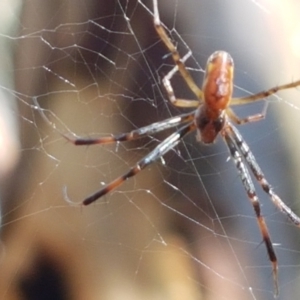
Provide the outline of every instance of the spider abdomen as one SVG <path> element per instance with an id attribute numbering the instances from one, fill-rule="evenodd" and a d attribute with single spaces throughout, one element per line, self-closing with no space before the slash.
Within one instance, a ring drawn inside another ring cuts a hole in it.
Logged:
<path id="1" fill-rule="evenodd" d="M 205 103 L 209 106 L 211 110 L 217 111 L 226 109 L 230 102 L 232 96 L 233 84 L 233 59 L 227 52 L 223 51 L 215 51 L 209 58 L 207 62 L 203 85 L 203 99 Z"/>

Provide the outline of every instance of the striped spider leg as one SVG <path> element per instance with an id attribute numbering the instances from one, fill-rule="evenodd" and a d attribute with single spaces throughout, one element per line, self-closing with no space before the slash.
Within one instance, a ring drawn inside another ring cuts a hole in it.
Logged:
<path id="1" fill-rule="evenodd" d="M 157 146 L 148 154 L 138 162 L 127 172 L 110 183 L 102 189 L 89 196 L 83 200 L 83 205 L 88 205 L 95 201 L 120 185 L 129 178 L 135 175 L 141 171 L 147 166 L 161 157 L 167 152 L 177 145 L 183 136 L 195 129 L 194 118 L 194 112 L 191 113 L 183 114 L 179 116 L 173 117 L 160 122 L 156 122 L 150 125 L 132 131 L 128 133 L 121 134 L 114 136 L 92 139 L 79 138 L 73 139 L 67 136 L 64 137 L 75 145 L 82 145 L 105 144 L 126 141 L 130 141 L 154 134 L 180 125 L 181 127 L 175 132 L 168 137 Z"/>
<path id="2" fill-rule="evenodd" d="M 271 261 L 273 272 L 273 277 L 275 289 L 275 296 L 279 295 L 278 280 L 278 264 L 275 252 L 265 220 L 261 214 L 261 206 L 253 183 L 245 162 L 248 166 L 264 191 L 268 194 L 274 205 L 282 212 L 287 215 L 290 220 L 297 226 L 300 227 L 300 219 L 275 193 L 265 177 L 249 147 L 237 129 L 228 121 L 221 133 L 228 147 L 231 156 L 234 162 L 248 197 L 253 207 L 257 220 L 260 231 L 267 249 L 269 260 Z"/>

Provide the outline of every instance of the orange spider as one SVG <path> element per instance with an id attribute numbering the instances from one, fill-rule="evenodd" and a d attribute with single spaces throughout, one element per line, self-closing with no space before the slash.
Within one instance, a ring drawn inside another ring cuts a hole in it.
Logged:
<path id="1" fill-rule="evenodd" d="M 233 60 L 227 52 L 219 51 L 212 54 L 208 59 L 202 89 L 197 86 L 184 64 L 191 55 L 191 51 L 182 58 L 166 32 L 159 18 L 157 0 L 153 0 L 154 12 L 154 26 L 159 36 L 170 52 L 176 65 L 162 80 L 170 101 L 174 106 L 196 108 L 191 112 L 177 116 L 122 134 L 94 139 L 65 137 L 76 145 L 82 145 L 103 144 L 116 142 L 129 141 L 181 125 L 179 129 L 164 140 L 127 172 L 84 200 L 83 204 L 88 205 L 100 198 L 119 186 L 129 178 L 135 175 L 176 146 L 185 135 L 196 130 L 198 141 L 207 144 L 212 144 L 220 133 L 229 150 L 249 199 L 254 209 L 257 219 L 259 228 L 272 265 L 275 290 L 275 295 L 278 295 L 278 266 L 277 259 L 267 226 L 261 212 L 260 203 L 255 190 L 248 168 L 250 169 L 256 179 L 278 209 L 285 214 L 296 226 L 300 226 L 300 219 L 274 192 L 260 168 L 253 154 L 237 129 L 231 122 L 242 124 L 260 120 L 266 116 L 264 112 L 241 119 L 233 112 L 230 106 L 246 104 L 263 99 L 281 90 L 292 88 L 300 85 L 300 80 L 272 88 L 254 95 L 241 98 L 232 98 L 233 84 L 233 73 L 234 67 Z M 171 79 L 178 70 L 188 86 L 195 95 L 197 100 L 176 99 L 171 83 Z"/>

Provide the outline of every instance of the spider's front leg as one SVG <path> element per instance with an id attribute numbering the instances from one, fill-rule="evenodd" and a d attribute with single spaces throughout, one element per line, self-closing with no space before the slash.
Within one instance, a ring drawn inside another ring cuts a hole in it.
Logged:
<path id="1" fill-rule="evenodd" d="M 193 121 L 192 123 L 185 124 L 185 125 L 175 132 L 168 137 L 157 146 L 154 149 L 138 162 L 123 175 L 114 180 L 102 189 L 98 191 L 86 198 L 83 202 L 84 205 L 88 205 L 105 195 L 122 184 L 123 182 L 139 173 L 141 171 L 146 167 L 161 157 L 166 153 L 176 146 L 183 137 L 184 136 L 195 129 L 195 125 Z"/>
<path id="2" fill-rule="evenodd" d="M 85 138 L 77 137 L 73 138 L 66 135 L 62 134 L 66 139 L 75 145 L 79 146 L 84 145 L 106 144 L 118 142 L 130 141 L 134 140 L 139 139 L 146 136 L 150 136 L 157 133 L 192 121 L 194 117 L 194 113 L 192 112 L 169 118 L 165 120 L 153 123 L 150 125 L 139 128 L 131 131 L 127 133 L 123 133 L 116 135 L 109 136 L 97 138 Z"/>
<path id="3" fill-rule="evenodd" d="M 275 296 L 279 295 L 278 280 L 278 264 L 276 255 L 266 223 L 264 218 L 261 214 L 261 206 L 248 170 L 243 160 L 241 155 L 240 150 L 241 145 L 237 143 L 232 135 L 231 126 L 233 125 L 226 124 L 222 131 L 222 135 L 228 147 L 231 156 L 234 162 L 248 197 L 253 207 L 261 234 L 266 247 L 269 259 L 271 261 L 273 272 L 273 277 L 275 289 Z"/>
<path id="4" fill-rule="evenodd" d="M 257 181 L 258 181 L 262 188 L 268 195 L 272 201 L 275 206 L 290 219 L 293 224 L 300 227 L 300 217 L 293 212 L 281 199 L 277 194 L 275 194 L 271 186 L 264 175 L 255 158 L 249 147 L 246 143 L 237 129 L 231 124 L 228 128 L 229 131 L 239 149 L 250 168 Z"/>

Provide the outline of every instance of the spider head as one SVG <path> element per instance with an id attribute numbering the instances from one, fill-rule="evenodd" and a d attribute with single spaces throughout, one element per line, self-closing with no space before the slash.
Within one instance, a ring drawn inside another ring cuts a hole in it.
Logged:
<path id="1" fill-rule="evenodd" d="M 232 96 L 233 84 L 233 72 L 234 66 L 232 57 L 228 53 L 224 51 L 215 51 L 209 58 L 207 62 L 206 67 L 205 75 L 203 85 L 203 93 L 204 101 L 211 111 L 215 111 L 217 113 L 222 110 L 226 109 L 230 102 Z"/>
<path id="2" fill-rule="evenodd" d="M 197 129 L 197 140 L 205 144 L 210 144 L 214 142 L 217 136 L 224 126 L 225 125 L 226 117 L 225 110 L 220 111 L 220 113 L 217 118 L 212 118 L 210 114 L 211 113 L 209 108 L 208 108 L 206 104 L 202 104 L 204 105 L 199 106 L 197 110 L 195 112 L 195 116 L 194 121 L 196 125 Z"/>

